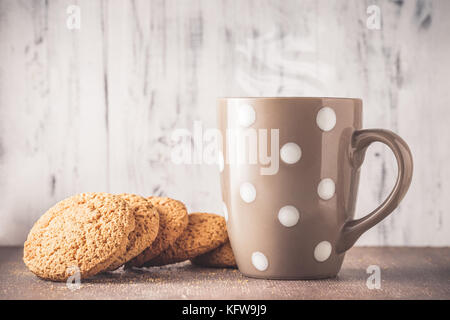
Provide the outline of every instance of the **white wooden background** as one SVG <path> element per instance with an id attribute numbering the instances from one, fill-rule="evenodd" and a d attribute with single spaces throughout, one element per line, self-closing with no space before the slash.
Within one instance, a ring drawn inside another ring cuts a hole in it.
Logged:
<path id="1" fill-rule="evenodd" d="M 360 239 L 358 245 L 384 245 L 439 246 L 450 245 L 450 216 L 448 211 L 450 190 L 450 0 L 405 0 L 389 1 L 331 0 L 286 1 L 194 1 L 25 1 L 0 0 L 0 245 L 21 244 L 33 223 L 47 208 L 66 196 L 85 191 L 133 192 L 145 195 L 168 195 L 183 200 L 191 210 L 221 212 L 218 169 L 211 165 L 176 165 L 170 162 L 170 152 L 174 145 L 170 138 L 174 128 L 192 129 L 194 120 L 202 121 L 204 128 L 215 127 L 215 97 L 220 96 L 344 96 L 364 98 L 364 126 L 386 128 L 397 132 L 410 144 L 415 160 L 415 173 L 410 191 L 395 213 Z M 368 152 L 362 173 L 358 206 L 358 217 L 377 206 L 393 187 L 396 168 L 394 159 L 385 147 L 376 144 Z M 70 30 L 66 27 L 67 7 L 73 3 L 81 8 L 81 30 Z M 368 30 L 366 8 L 373 3 L 381 8 L 381 30 Z"/>

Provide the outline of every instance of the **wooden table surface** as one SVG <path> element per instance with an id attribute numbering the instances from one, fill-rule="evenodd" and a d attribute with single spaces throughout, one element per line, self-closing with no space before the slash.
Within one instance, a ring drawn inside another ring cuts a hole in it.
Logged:
<path id="1" fill-rule="evenodd" d="M 199 268 L 187 262 L 169 266 L 127 271 L 119 270 L 112 273 L 102 274 L 87 280 L 83 280 L 80 289 L 72 291 L 65 284 L 41 280 L 33 275 L 22 262 L 22 248 L 2 247 L 0 251 L 0 299 L 450 299 L 450 248 L 388 248 L 362 247 L 352 248 L 348 253 L 338 277 L 332 279 L 313 281 L 287 281 L 254 279 L 243 276 L 237 269 L 225 269 Z M 369 289 L 365 282 L 370 275 L 366 272 L 369 265 L 379 265 L 381 272 L 381 289 Z"/>

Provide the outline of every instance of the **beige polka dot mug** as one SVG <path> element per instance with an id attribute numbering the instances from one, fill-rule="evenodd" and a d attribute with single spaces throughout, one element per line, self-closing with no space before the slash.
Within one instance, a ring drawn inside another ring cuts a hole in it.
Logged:
<path id="1" fill-rule="evenodd" d="M 218 100 L 218 117 L 221 136 L 219 147 L 219 161 L 224 211 L 231 244 L 240 271 L 247 276 L 274 279 L 316 279 L 336 276 L 341 268 L 345 253 L 363 233 L 381 221 L 395 209 L 406 193 L 411 181 L 413 169 L 412 156 L 406 143 L 393 132 L 379 129 L 362 129 L 362 103 L 361 99 L 341 98 L 293 98 L 222 98 Z M 374 142 L 382 142 L 392 150 L 397 160 L 398 176 L 393 190 L 384 202 L 372 212 L 360 219 L 354 219 L 354 215 L 360 170 L 367 147 Z"/>

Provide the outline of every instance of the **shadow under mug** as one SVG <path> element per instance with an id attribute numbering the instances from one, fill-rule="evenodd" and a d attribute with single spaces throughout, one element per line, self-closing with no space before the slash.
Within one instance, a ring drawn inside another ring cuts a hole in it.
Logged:
<path id="1" fill-rule="evenodd" d="M 273 279 L 316 279 L 336 276 L 341 267 L 346 250 L 352 247 L 360 235 L 378 223 L 395 209 L 406 193 L 412 178 L 413 165 L 411 153 L 406 143 L 396 133 L 379 129 L 362 129 L 362 103 L 361 99 L 339 98 L 222 98 L 218 100 L 218 112 L 219 128 L 222 134 L 220 157 L 221 183 L 224 209 L 230 241 L 240 271 L 246 276 Z M 398 167 L 398 176 L 393 190 L 381 205 L 363 218 L 354 220 L 354 215 L 360 170 L 367 147 L 374 142 L 385 143 L 395 155 Z"/>

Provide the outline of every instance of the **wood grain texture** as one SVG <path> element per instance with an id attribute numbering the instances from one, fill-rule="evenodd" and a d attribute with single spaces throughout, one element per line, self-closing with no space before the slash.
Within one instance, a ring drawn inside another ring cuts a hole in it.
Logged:
<path id="1" fill-rule="evenodd" d="M 175 165 L 170 160 L 171 149 L 177 144 L 170 137 L 175 128 L 193 129 L 194 120 L 201 121 L 205 129 L 216 126 L 215 100 L 217 96 L 339 96 L 359 97 L 363 99 L 365 128 L 379 127 L 396 131 L 408 142 L 414 155 L 415 171 L 410 191 L 396 212 L 360 238 L 359 245 L 398 245 L 441 246 L 450 245 L 450 219 L 447 210 L 447 196 L 450 191 L 449 141 L 450 95 L 448 84 L 450 77 L 450 43 L 448 39 L 450 2 L 445 0 L 377 1 L 346 0 L 270 1 L 197 1 L 75 1 L 81 7 L 81 30 L 69 30 L 66 26 L 67 8 L 73 1 L 22 1 L 0 0 L 0 244 L 22 244 L 34 221 L 55 202 L 76 192 L 89 191 L 133 192 L 145 195 L 166 195 L 183 200 L 191 211 L 221 212 L 218 170 L 212 165 Z M 395 179 L 396 165 L 391 152 L 379 144 L 369 149 L 362 171 L 357 212 L 359 217 L 377 206 L 390 191 Z M 366 26 L 367 6 L 377 4 L 381 10 L 381 30 L 369 30 Z"/>
<path id="2" fill-rule="evenodd" d="M 198 267 L 185 262 L 169 266 L 130 270 L 98 275 L 91 279 L 83 280 L 79 289 L 74 291 L 69 290 L 65 283 L 58 283 L 41 280 L 27 270 L 21 259 L 23 248 L 0 248 L 0 299 L 196 299 L 200 300 L 217 299 L 374 299 L 450 299 L 450 248 L 376 248 L 364 247 L 350 249 L 338 277 L 332 279 L 295 281 L 269 280 L 256 279 L 245 277 L 237 269 L 218 269 Z M 367 280 L 373 272 L 367 273 L 367 268 L 372 265 L 380 266 L 380 289 L 368 289 Z"/>

